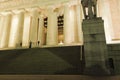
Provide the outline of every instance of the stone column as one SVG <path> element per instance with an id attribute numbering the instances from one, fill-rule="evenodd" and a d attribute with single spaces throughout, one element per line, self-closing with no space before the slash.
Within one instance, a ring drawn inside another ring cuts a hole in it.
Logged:
<path id="1" fill-rule="evenodd" d="M 83 44 L 83 37 L 82 24 L 82 18 L 83 14 L 82 16 L 82 10 L 81 5 L 77 5 L 76 8 L 76 14 L 77 20 L 78 32 L 78 39 L 80 44 Z"/>
<path id="2" fill-rule="evenodd" d="M 33 8 L 29 9 L 29 10 L 31 18 L 30 32 L 30 42 L 32 46 L 33 47 L 37 47 L 38 41 L 37 41 L 38 27 L 38 17 L 39 13 L 37 8 Z"/>
<path id="3" fill-rule="evenodd" d="M 84 15 L 82 13 L 82 7 L 79 3 L 77 6 L 76 4 L 76 16 L 77 20 L 78 34 L 78 43 L 81 43 L 79 44 L 83 45 L 83 37 L 82 24 L 82 19 Z M 80 51 L 81 51 L 80 54 L 80 60 L 84 59 L 83 58 L 83 49 L 82 51 L 83 46 L 82 45 Z"/>
<path id="4" fill-rule="evenodd" d="M 31 21 L 31 17 L 29 12 L 25 12 L 24 17 L 24 24 L 23 33 L 22 46 L 25 47 L 29 47 L 29 43 L 31 41 L 29 40 L 30 36 L 30 29 Z"/>
<path id="5" fill-rule="evenodd" d="M 57 20 L 57 16 L 56 12 L 55 12 L 51 9 L 49 9 L 48 12 L 48 21 L 47 34 L 47 45 L 57 45 L 58 43 L 58 31 Z"/>
<path id="6" fill-rule="evenodd" d="M 14 12 L 14 15 L 13 13 L 12 18 L 11 29 L 10 34 L 9 47 L 21 47 L 22 46 L 22 42 L 23 30 L 24 16 L 24 11 L 22 10 L 16 10 L 12 12 Z"/>
<path id="7" fill-rule="evenodd" d="M 9 37 L 10 30 L 11 24 L 11 13 L 9 12 L 5 12 L 4 14 L 3 12 L 4 21 L 2 27 L 2 33 L 0 41 L 0 48 L 7 48 L 8 47 Z"/>
<path id="8" fill-rule="evenodd" d="M 76 23 L 76 19 L 75 14 L 76 16 L 75 11 L 75 6 L 65 6 L 64 15 L 64 43 L 66 44 L 77 43 L 78 42 L 78 38 L 77 40 L 78 36 L 76 35 L 78 35 L 77 31 L 78 32 L 76 27 L 77 27 Z M 76 34 L 76 33 L 77 33 L 77 34 Z"/>
<path id="9" fill-rule="evenodd" d="M 4 23 L 4 16 L 0 15 L 0 43 L 2 38 L 2 32 L 4 31 L 2 31 Z M 0 44 L 1 46 L 1 42 Z"/>
<path id="10" fill-rule="evenodd" d="M 39 46 L 45 45 L 44 44 L 45 41 L 44 36 L 45 36 L 44 29 L 44 16 L 41 14 L 39 17 L 39 27 L 38 36 Z"/>

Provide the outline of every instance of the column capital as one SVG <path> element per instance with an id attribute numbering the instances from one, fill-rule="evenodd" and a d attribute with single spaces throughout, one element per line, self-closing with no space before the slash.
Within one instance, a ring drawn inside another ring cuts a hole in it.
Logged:
<path id="1" fill-rule="evenodd" d="M 25 8 L 26 12 L 31 16 L 36 16 L 41 13 L 42 10 L 38 7 L 34 7 L 30 8 Z"/>
<path id="2" fill-rule="evenodd" d="M 18 14 L 26 11 L 24 10 L 26 9 L 17 9 L 15 10 L 11 10 L 13 14 Z"/>
<path id="3" fill-rule="evenodd" d="M 14 14 L 10 11 L 3 11 L 5 12 L 0 12 L 1 17 L 2 16 L 6 16 L 7 15 Z"/>
<path id="4" fill-rule="evenodd" d="M 65 3 L 64 5 L 68 6 L 68 7 L 79 4 L 80 2 L 76 0 L 72 0 L 72 1 Z"/>
<path id="5" fill-rule="evenodd" d="M 60 6 L 62 7 L 56 8 L 55 7 L 54 12 L 56 12 L 58 16 L 61 15 L 65 14 L 64 13 L 64 6 Z"/>

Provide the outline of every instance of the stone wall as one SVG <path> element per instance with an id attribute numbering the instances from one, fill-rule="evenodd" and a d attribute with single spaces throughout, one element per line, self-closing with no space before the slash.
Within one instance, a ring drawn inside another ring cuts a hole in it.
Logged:
<path id="1" fill-rule="evenodd" d="M 109 63 L 113 63 L 113 65 L 111 65 L 111 69 L 113 67 L 114 68 L 113 73 L 118 74 L 120 74 L 120 44 L 108 44 L 108 50 L 109 54 L 108 55 L 109 59 Z"/>

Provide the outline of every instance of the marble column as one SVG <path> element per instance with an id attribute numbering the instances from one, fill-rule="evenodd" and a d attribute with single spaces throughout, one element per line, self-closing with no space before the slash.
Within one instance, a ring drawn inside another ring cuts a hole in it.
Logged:
<path id="1" fill-rule="evenodd" d="M 30 35 L 30 29 L 31 21 L 31 17 L 29 12 L 25 12 L 24 17 L 24 24 L 23 33 L 22 44 L 23 42 L 22 46 L 25 47 L 29 47 L 29 45 L 30 39 L 29 41 Z"/>
<path id="2" fill-rule="evenodd" d="M 44 16 L 41 14 L 40 13 L 39 20 L 39 25 L 38 36 L 39 46 L 40 46 L 44 45 L 45 39 L 44 38 L 45 34 L 44 29 Z"/>
<path id="3" fill-rule="evenodd" d="M 0 43 L 2 38 L 2 31 L 3 33 L 2 29 L 3 31 L 4 20 L 4 16 L 0 15 Z M 1 46 L 1 42 L 0 44 Z"/>
<path id="4" fill-rule="evenodd" d="M 78 41 L 78 35 L 77 37 L 78 33 L 77 28 L 75 27 L 77 27 L 76 23 L 76 19 L 75 15 L 76 17 L 75 10 L 75 6 L 65 6 L 64 13 L 64 43 L 67 44 L 77 43 Z"/>
<path id="5" fill-rule="evenodd" d="M 9 37 L 10 30 L 11 24 L 11 12 L 5 12 L 3 15 L 4 19 L 3 22 L 4 20 L 2 27 L 2 32 L 1 30 L 2 33 L 0 41 L 0 48 L 7 48 L 8 47 Z"/>
<path id="6" fill-rule="evenodd" d="M 21 47 L 22 45 L 22 40 L 23 32 L 24 18 L 24 10 L 17 10 L 13 11 L 14 14 L 12 16 L 11 30 L 10 33 L 9 46 L 10 47 L 15 47 L 13 48 L 17 47 Z"/>
<path id="7" fill-rule="evenodd" d="M 48 21 L 47 34 L 47 43 L 45 44 L 50 45 L 57 45 L 58 43 L 58 32 L 57 19 L 57 13 L 55 12 L 51 9 L 49 9 L 48 12 Z"/>
<path id="8" fill-rule="evenodd" d="M 82 15 L 83 17 L 82 12 L 82 8 L 80 4 L 78 5 L 76 5 L 76 11 L 77 23 L 78 31 L 78 35 L 79 43 L 82 44 L 83 44 L 83 37 L 82 24 Z"/>
<path id="9" fill-rule="evenodd" d="M 30 31 L 30 40 L 32 47 L 37 47 L 38 43 L 37 39 L 38 37 L 37 38 L 38 30 L 38 17 L 39 13 L 37 8 L 32 8 L 34 9 L 29 9 L 30 14 L 31 18 Z"/>

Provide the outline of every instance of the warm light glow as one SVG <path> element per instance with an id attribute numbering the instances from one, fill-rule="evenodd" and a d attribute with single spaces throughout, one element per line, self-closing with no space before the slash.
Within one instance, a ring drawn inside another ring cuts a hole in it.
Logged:
<path id="1" fill-rule="evenodd" d="M 59 44 L 62 45 L 63 43 L 61 40 Z"/>
<path id="2" fill-rule="evenodd" d="M 59 44 L 63 44 L 63 39 L 64 41 L 63 37 L 64 39 L 63 34 L 59 34 L 61 35 L 58 35 L 58 40 Z"/>

